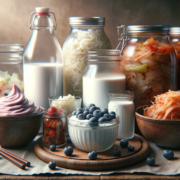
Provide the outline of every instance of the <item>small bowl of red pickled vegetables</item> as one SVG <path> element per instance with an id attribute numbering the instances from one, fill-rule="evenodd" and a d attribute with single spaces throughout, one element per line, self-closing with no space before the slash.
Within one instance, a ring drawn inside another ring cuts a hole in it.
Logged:
<path id="1" fill-rule="evenodd" d="M 158 146 L 172 148 L 180 148 L 180 92 L 178 91 L 169 91 L 165 93 L 160 95 L 155 96 L 155 101 L 149 106 L 145 105 L 137 108 L 135 113 L 136 117 L 136 120 L 139 128 L 144 137 L 156 144 Z"/>

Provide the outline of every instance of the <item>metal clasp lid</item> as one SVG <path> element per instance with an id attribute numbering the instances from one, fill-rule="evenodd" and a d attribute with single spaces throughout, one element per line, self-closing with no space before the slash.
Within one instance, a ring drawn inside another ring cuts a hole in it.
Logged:
<path id="1" fill-rule="evenodd" d="M 117 28 L 118 40 L 120 41 L 116 48 L 116 51 L 120 46 L 121 45 L 120 51 L 121 57 L 123 54 L 123 50 L 127 44 L 127 43 L 130 39 L 127 35 L 127 29 L 126 25 L 120 25 L 122 26 L 117 26 Z M 120 29 L 123 29 L 123 33 L 120 34 Z M 121 44 L 122 42 L 122 46 Z"/>
<path id="2" fill-rule="evenodd" d="M 33 26 L 33 23 L 36 16 L 39 16 L 36 11 L 35 11 L 31 13 L 30 18 L 30 28 L 31 30 L 36 29 L 47 28 L 48 29 L 53 27 L 47 27 L 49 26 L 45 27 L 41 27 L 37 26 L 38 27 Z M 53 15 L 55 24 L 54 23 L 53 28 L 54 32 L 57 28 L 57 24 L 55 14 L 53 12 L 49 12 L 47 13 L 51 15 L 52 14 Z"/>

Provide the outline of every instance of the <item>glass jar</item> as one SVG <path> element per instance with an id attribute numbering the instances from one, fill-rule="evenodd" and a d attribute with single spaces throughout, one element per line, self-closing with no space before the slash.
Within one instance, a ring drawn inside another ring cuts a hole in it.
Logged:
<path id="1" fill-rule="evenodd" d="M 0 97 L 1 97 L 8 94 L 11 90 L 14 84 L 18 86 L 21 91 L 23 92 L 23 52 L 24 48 L 23 45 L 17 44 L 1 44 L 0 47 Z"/>
<path id="2" fill-rule="evenodd" d="M 43 130 L 43 141 L 44 145 L 48 146 L 55 145 L 57 146 L 55 147 L 60 147 L 64 145 L 65 144 L 66 130 L 65 131 L 66 126 L 66 122 L 64 117 L 64 113 L 62 109 L 61 112 L 55 113 L 50 113 L 46 111 L 44 113 Z"/>
<path id="3" fill-rule="evenodd" d="M 103 50 L 93 50 L 88 52 L 88 65 L 85 70 L 83 76 L 83 106 L 87 108 L 90 103 L 94 103 L 97 107 L 98 105 L 101 109 L 105 108 L 108 108 L 108 104 L 109 100 L 108 97 L 108 93 L 115 90 L 124 91 L 125 89 L 125 79 L 126 79 L 124 71 L 120 65 L 120 51 L 118 50 L 105 49 Z"/>
<path id="4" fill-rule="evenodd" d="M 170 30 L 169 35 L 171 44 L 175 47 L 177 53 L 178 63 L 178 82 L 177 86 L 179 91 L 180 89 L 180 27 L 170 27 Z"/>
<path id="5" fill-rule="evenodd" d="M 108 105 L 108 110 L 116 112 L 116 113 L 119 117 L 120 122 L 118 130 L 118 139 L 131 139 L 134 137 L 135 125 L 135 116 L 134 112 L 135 108 L 133 100 L 134 98 L 134 93 L 130 91 L 117 91 L 109 93 L 109 97 L 110 101 Z"/>
<path id="6" fill-rule="evenodd" d="M 111 45 L 109 40 L 104 31 L 105 18 L 99 17 L 93 17 L 89 18 L 81 17 L 70 17 L 69 19 L 69 23 L 71 27 L 71 31 L 63 46 L 64 69 L 63 73 L 64 83 L 64 95 L 70 94 L 73 95 L 82 97 L 82 77 L 84 70 L 87 65 L 87 54 L 88 50 L 97 49 L 111 49 Z"/>
<path id="7" fill-rule="evenodd" d="M 57 26 L 54 13 L 49 12 L 49 8 L 41 7 L 35 7 L 36 12 L 32 12 L 30 19 L 30 29 L 33 30 L 31 37 L 27 45 L 23 55 L 24 63 L 24 93 L 27 98 L 33 101 L 38 105 L 48 110 L 49 104 L 48 99 L 50 96 L 61 95 L 63 94 L 63 64 L 62 53 L 61 48 L 54 34 L 55 29 L 56 30 Z"/>
<path id="8" fill-rule="evenodd" d="M 126 86 L 127 90 L 134 91 L 135 97 L 135 106 L 138 107 L 143 105 L 147 105 L 151 104 L 151 101 L 154 101 L 154 96 L 161 94 L 170 90 L 177 90 L 177 59 L 175 51 L 173 47 L 170 43 L 168 37 L 169 30 L 169 26 L 157 25 L 132 25 L 127 27 L 127 36 L 126 33 L 126 28 L 122 35 L 119 39 L 123 41 L 122 49 L 123 53 L 121 64 L 125 71 L 126 75 Z M 117 28 L 120 30 L 124 26 L 122 26 Z M 124 47 L 127 42 L 126 48 Z"/>

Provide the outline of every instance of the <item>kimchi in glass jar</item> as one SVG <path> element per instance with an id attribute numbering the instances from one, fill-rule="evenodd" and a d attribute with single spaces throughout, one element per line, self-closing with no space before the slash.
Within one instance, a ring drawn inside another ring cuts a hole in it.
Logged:
<path id="1" fill-rule="evenodd" d="M 178 82 L 177 86 L 179 91 L 180 89 L 180 27 L 170 27 L 170 31 L 169 35 L 171 44 L 174 46 L 177 53 L 178 63 Z"/>
<path id="2" fill-rule="evenodd" d="M 170 43 L 168 39 L 169 26 L 157 25 L 131 25 L 129 26 L 123 28 L 125 28 L 124 32 L 119 39 L 122 40 L 123 45 L 127 43 L 127 44 L 123 50 L 121 65 L 124 69 L 126 74 L 126 86 L 127 90 L 134 91 L 135 95 L 135 107 L 151 104 L 151 101 L 154 101 L 154 96 L 161 94 L 170 90 L 177 90 L 177 59 L 174 47 Z M 119 31 L 122 26 L 118 27 Z"/>

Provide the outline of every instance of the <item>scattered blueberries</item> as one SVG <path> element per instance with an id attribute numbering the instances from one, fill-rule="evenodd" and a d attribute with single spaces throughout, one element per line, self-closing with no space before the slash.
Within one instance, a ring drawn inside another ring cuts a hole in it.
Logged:
<path id="1" fill-rule="evenodd" d="M 68 143 L 72 143 L 72 142 L 70 138 L 71 137 L 67 137 L 67 141 Z"/>
<path id="2" fill-rule="evenodd" d="M 169 160 L 174 158 L 174 154 L 173 151 L 169 150 L 164 150 L 163 152 L 163 156 L 167 159 Z"/>
<path id="3" fill-rule="evenodd" d="M 150 157 L 149 156 L 146 160 L 146 163 L 150 166 L 154 166 L 155 165 L 155 161 L 154 158 Z"/>
<path id="4" fill-rule="evenodd" d="M 108 119 L 110 118 L 110 115 L 107 113 L 106 113 L 102 116 Z"/>
<path id="5" fill-rule="evenodd" d="M 102 109 L 101 111 L 103 114 L 108 113 L 108 109 L 106 108 Z"/>
<path id="6" fill-rule="evenodd" d="M 5 96 L 8 96 L 8 93 L 4 93 Z"/>
<path id="7" fill-rule="evenodd" d="M 129 147 L 128 145 L 128 151 L 134 151 L 134 146 L 130 145 Z"/>
<path id="8" fill-rule="evenodd" d="M 52 161 L 51 163 L 50 161 L 48 165 L 50 169 L 55 169 L 56 167 L 56 162 Z"/>
<path id="9" fill-rule="evenodd" d="M 84 116 L 86 117 L 89 113 L 90 112 L 85 110 L 83 113 Z"/>
<path id="10" fill-rule="evenodd" d="M 79 120 L 84 120 L 86 118 L 85 115 L 81 114 L 79 114 L 78 117 Z"/>
<path id="11" fill-rule="evenodd" d="M 49 147 L 51 151 L 55 151 L 56 149 L 56 145 L 52 145 Z"/>
<path id="12" fill-rule="evenodd" d="M 100 110 L 96 110 L 93 112 L 93 116 L 97 118 L 100 118 L 102 115 Z"/>
<path id="13" fill-rule="evenodd" d="M 96 105 L 92 103 L 88 105 L 88 106 L 89 111 L 91 107 Z"/>
<path id="14" fill-rule="evenodd" d="M 128 141 L 126 139 L 122 139 L 121 141 L 120 139 L 120 145 L 123 149 L 124 148 L 128 147 Z"/>
<path id="15" fill-rule="evenodd" d="M 76 115 L 76 111 L 73 111 L 72 116 Z"/>
<path id="16" fill-rule="evenodd" d="M 88 119 L 88 120 L 94 116 L 92 114 L 88 114 L 87 116 L 86 114 L 86 119 Z"/>
<path id="17" fill-rule="evenodd" d="M 120 156 L 121 154 L 121 150 L 119 149 L 114 149 L 113 151 L 113 155 L 116 156 Z"/>
<path id="18" fill-rule="evenodd" d="M 78 118 L 78 115 L 84 113 L 81 111 L 77 111 L 76 114 L 76 118 Z"/>
<path id="19" fill-rule="evenodd" d="M 89 151 L 88 157 L 90 160 L 94 160 L 97 159 L 97 153 L 94 151 L 90 152 Z"/>
<path id="20" fill-rule="evenodd" d="M 109 112 L 110 115 L 114 115 L 115 116 L 117 114 L 113 111 Z"/>
<path id="21" fill-rule="evenodd" d="M 64 149 L 64 154 L 68 156 L 71 156 L 73 152 L 73 148 L 70 146 L 66 147 Z"/>

